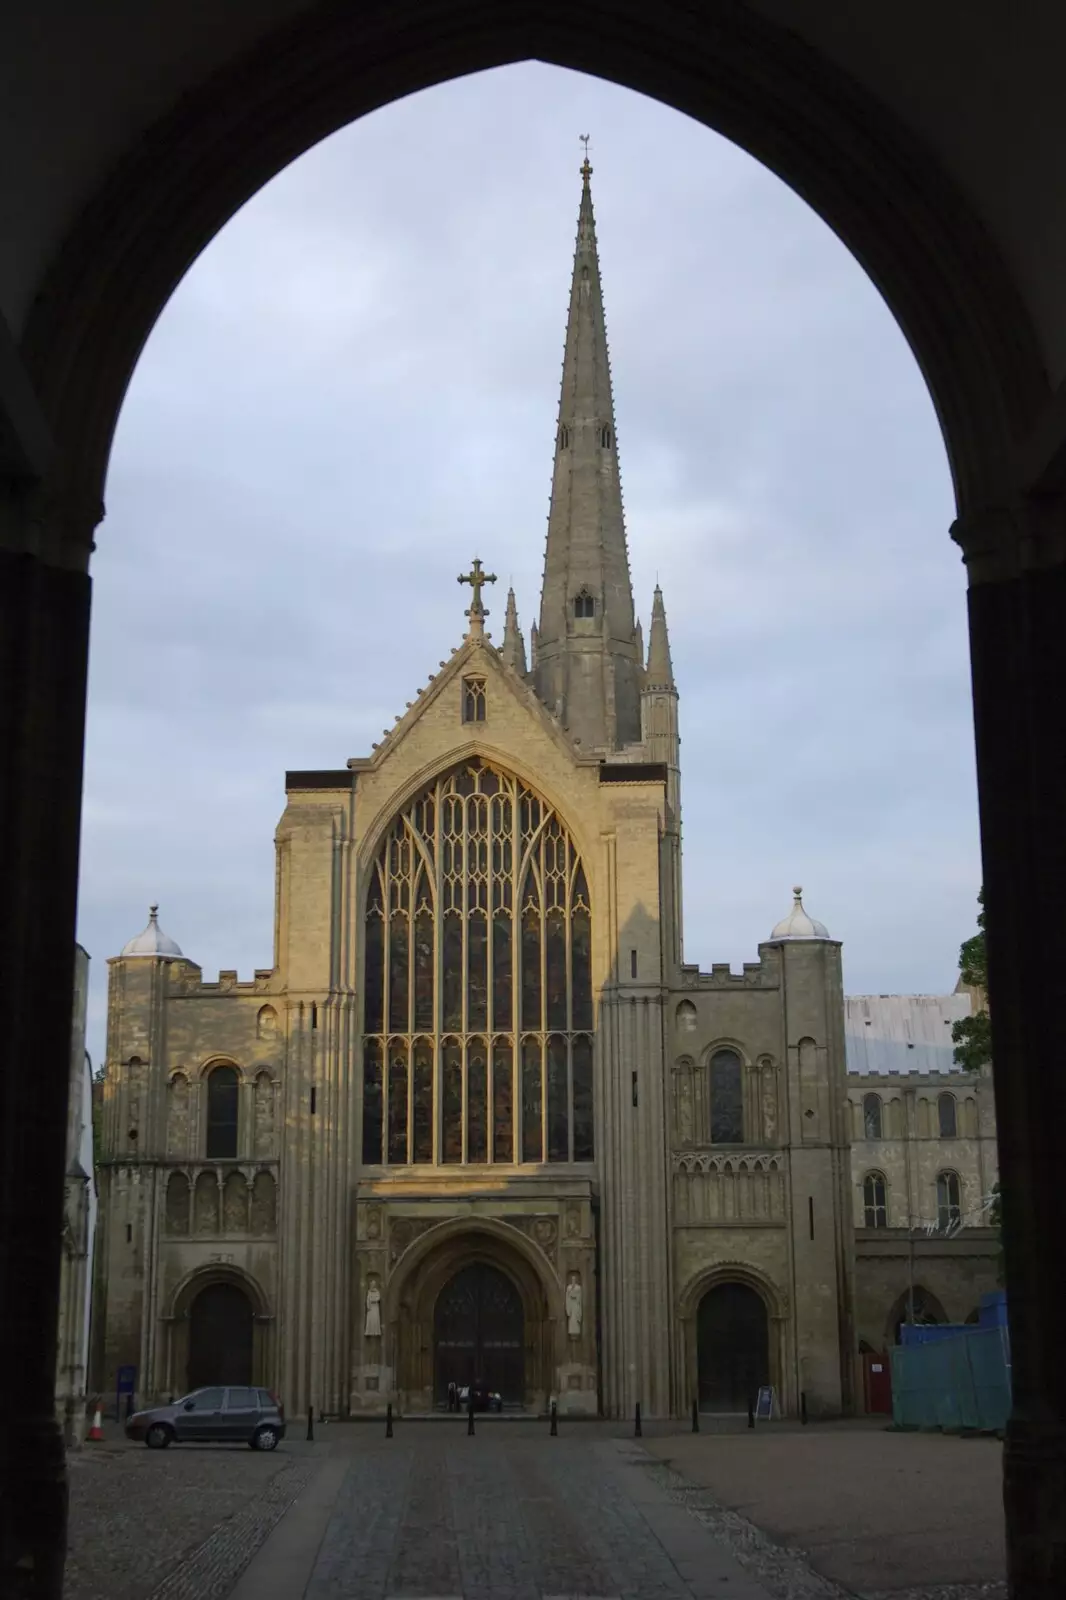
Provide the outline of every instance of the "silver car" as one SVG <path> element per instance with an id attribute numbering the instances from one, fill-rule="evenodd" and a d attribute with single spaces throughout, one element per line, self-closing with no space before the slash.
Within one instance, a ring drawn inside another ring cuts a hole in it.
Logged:
<path id="1" fill-rule="evenodd" d="M 134 1413 L 126 1420 L 125 1431 L 128 1438 L 143 1442 L 150 1448 L 164 1449 L 174 1442 L 243 1442 L 255 1449 L 274 1450 L 285 1434 L 285 1417 L 281 1401 L 268 1390 L 255 1387 L 203 1387 L 170 1404 Z"/>

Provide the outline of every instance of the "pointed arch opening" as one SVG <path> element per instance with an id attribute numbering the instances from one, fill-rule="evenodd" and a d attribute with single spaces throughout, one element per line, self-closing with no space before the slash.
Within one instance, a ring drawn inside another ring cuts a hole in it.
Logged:
<path id="1" fill-rule="evenodd" d="M 553 806 L 515 775 L 473 756 L 442 774 L 410 799 L 389 825 L 369 871 L 364 917 L 363 1162 L 372 1165 L 472 1165 L 590 1162 L 594 1157 L 594 1024 L 591 905 L 587 877 L 575 841 Z"/>

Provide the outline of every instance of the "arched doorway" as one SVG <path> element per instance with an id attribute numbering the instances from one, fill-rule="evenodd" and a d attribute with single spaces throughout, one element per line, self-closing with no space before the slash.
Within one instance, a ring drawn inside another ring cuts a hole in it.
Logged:
<path id="1" fill-rule="evenodd" d="M 761 1296 L 750 1286 L 736 1281 L 713 1286 L 701 1299 L 697 1315 L 697 1346 L 699 1405 L 702 1410 L 717 1412 L 743 1412 L 755 1399 L 759 1387 L 770 1382 L 769 1333 L 766 1306 Z"/>
<path id="2" fill-rule="evenodd" d="M 189 1390 L 211 1384 L 250 1384 L 253 1380 L 253 1310 L 247 1295 L 233 1283 L 217 1282 L 207 1285 L 194 1299 L 190 1312 L 187 1382 Z"/>
<path id="3" fill-rule="evenodd" d="M 434 1311 L 434 1386 L 437 1403 L 445 1402 L 450 1381 L 460 1387 L 478 1379 L 500 1394 L 505 1404 L 523 1404 L 525 1397 L 524 1349 L 524 1313 L 519 1289 L 502 1270 L 485 1262 L 475 1262 L 456 1273 L 441 1290 Z"/>
<path id="4" fill-rule="evenodd" d="M 902 1329 L 909 1322 L 925 1326 L 947 1323 L 948 1319 L 946 1312 L 937 1297 L 920 1285 L 915 1285 L 913 1291 L 908 1290 L 898 1299 L 889 1317 L 889 1335 L 891 1342 L 897 1345 L 902 1342 Z"/>

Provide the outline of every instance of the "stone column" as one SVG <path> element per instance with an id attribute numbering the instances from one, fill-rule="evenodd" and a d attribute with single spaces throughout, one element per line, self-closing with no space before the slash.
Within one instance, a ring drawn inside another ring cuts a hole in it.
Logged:
<path id="1" fill-rule="evenodd" d="M 49 499 L 41 489 L 0 479 L 0 1017 L 0 1326 L 0 1366 L 6 1389 L 0 1456 L 5 1492 L 0 1501 L 0 1594 L 60 1597 L 65 1552 L 67 1491 L 62 1433 L 54 1408 L 57 1323 L 73 998 L 75 931 L 90 597 L 88 556 L 97 515 Z"/>
<path id="2" fill-rule="evenodd" d="M 1061 1148 L 1066 1119 L 1066 1081 L 1060 1042 L 1066 967 L 1066 501 L 1063 497 L 970 516 L 953 527 L 970 572 L 969 610 L 988 951 L 994 1081 L 1003 1196 L 1005 1257 L 1013 1375 L 1013 1407 L 1003 1456 L 1010 1592 L 1027 1600 L 1047 1600 L 1066 1592 L 1066 1365 L 1062 1358 L 1061 1286 L 1066 1195 L 1061 1176 Z"/>

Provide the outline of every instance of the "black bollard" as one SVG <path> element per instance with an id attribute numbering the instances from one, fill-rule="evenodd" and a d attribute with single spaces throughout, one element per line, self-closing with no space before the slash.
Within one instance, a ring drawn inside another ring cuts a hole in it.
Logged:
<path id="1" fill-rule="evenodd" d="M 550 1436 L 554 1437 L 558 1436 L 557 1415 L 557 1404 L 555 1400 L 552 1400 L 550 1408 Z"/>
<path id="2" fill-rule="evenodd" d="M 753 1429 L 755 1425 L 754 1405 L 751 1399 L 749 1397 L 748 1408 L 748 1418 L 747 1425 L 749 1429 Z"/>
<path id="3" fill-rule="evenodd" d="M 697 1434 L 700 1430 L 699 1419 L 698 1401 L 694 1399 L 692 1403 L 692 1432 Z"/>
<path id="4" fill-rule="evenodd" d="M 127 1421 L 134 1413 L 134 1399 L 132 1394 L 127 1394 L 126 1399 L 126 1408 L 125 1413 Z"/>
<path id="5" fill-rule="evenodd" d="M 314 1441 L 314 1419 L 313 1406 L 309 1404 L 308 1410 L 306 1439 L 309 1443 Z"/>
<path id="6" fill-rule="evenodd" d="M 635 1408 L 635 1422 L 634 1437 L 642 1437 L 641 1407 L 638 1401 Z"/>
<path id="7" fill-rule="evenodd" d="M 802 1424 L 806 1425 L 808 1421 L 807 1412 L 806 1397 L 805 1392 L 801 1392 L 800 1397 L 800 1419 Z"/>
<path id="8" fill-rule="evenodd" d="M 393 1429 L 393 1425 L 392 1402 L 387 1403 L 385 1438 L 391 1438 L 394 1436 Z"/>
<path id="9" fill-rule="evenodd" d="M 468 1396 L 468 1421 L 467 1436 L 474 1436 L 475 1432 L 474 1409 L 474 1400 L 472 1386 Z"/>

